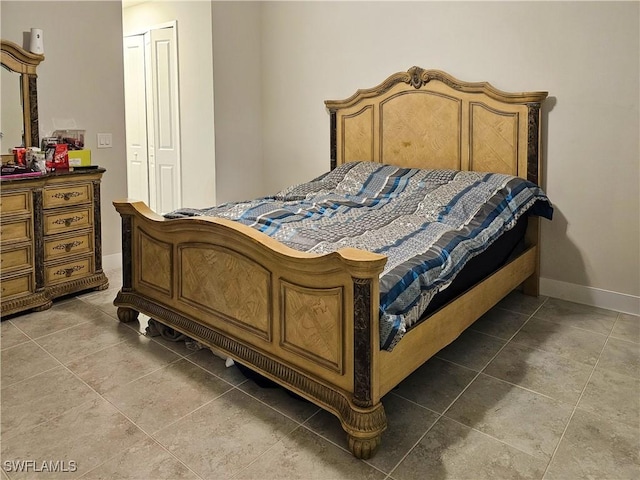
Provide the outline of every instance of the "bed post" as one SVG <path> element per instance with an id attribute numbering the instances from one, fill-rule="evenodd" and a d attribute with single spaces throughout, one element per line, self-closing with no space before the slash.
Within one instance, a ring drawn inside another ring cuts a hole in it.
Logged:
<path id="1" fill-rule="evenodd" d="M 347 424 L 344 428 L 347 433 L 349 449 L 356 458 L 368 459 L 375 452 L 381 441 L 382 432 L 386 429 L 386 416 L 382 405 L 374 394 L 374 357 L 379 344 L 379 335 L 373 315 L 372 300 L 376 294 L 372 279 L 353 278 L 354 296 L 354 383 L 353 402 L 356 407 L 353 411 L 352 424 Z"/>
<path id="2" fill-rule="evenodd" d="M 528 110 L 528 131 L 527 154 L 527 180 L 541 186 L 542 181 L 540 119 L 540 102 L 531 102 L 527 104 Z M 522 283 L 523 292 L 527 295 L 539 297 L 539 281 L 540 259 L 539 243 L 540 239 L 540 222 L 539 217 L 529 216 L 525 240 L 527 245 L 536 245 L 535 271 L 534 273 Z"/>
<path id="3" fill-rule="evenodd" d="M 123 285 L 116 299 L 116 302 L 123 292 L 131 292 L 133 287 L 132 272 L 133 263 L 132 260 L 132 224 L 133 220 L 131 215 L 122 214 L 122 265 Z M 128 323 L 136 320 L 139 312 L 127 307 L 118 307 L 117 314 L 120 321 L 124 323 Z"/>
<path id="4" fill-rule="evenodd" d="M 330 169 L 332 170 L 337 167 L 337 115 L 335 110 L 330 110 Z"/>

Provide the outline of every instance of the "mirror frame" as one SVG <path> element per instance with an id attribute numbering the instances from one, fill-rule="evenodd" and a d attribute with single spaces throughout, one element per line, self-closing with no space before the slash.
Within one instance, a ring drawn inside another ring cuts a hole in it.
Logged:
<path id="1" fill-rule="evenodd" d="M 37 101 L 37 75 L 36 71 L 37 67 L 44 59 L 44 55 L 34 54 L 7 40 L 0 40 L 0 59 L 2 65 L 11 71 L 20 74 L 20 82 L 23 117 L 24 139 L 25 147 L 34 146 L 39 146 L 38 108 Z M 2 163 L 7 163 L 13 160 L 13 155 L 2 153 Z"/>

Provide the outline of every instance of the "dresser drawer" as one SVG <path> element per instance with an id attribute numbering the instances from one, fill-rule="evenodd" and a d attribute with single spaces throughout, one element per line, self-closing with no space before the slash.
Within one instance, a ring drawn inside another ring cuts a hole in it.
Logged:
<path id="1" fill-rule="evenodd" d="M 87 253 L 93 251 L 93 229 L 88 231 L 77 233 L 71 236 L 67 235 L 63 236 L 49 237 L 45 239 L 44 252 L 44 259 L 47 261 L 65 257 L 66 256 Z"/>
<path id="2" fill-rule="evenodd" d="M 0 197 L 0 209 L 3 216 L 9 214 L 26 214 L 31 213 L 32 210 L 31 191 L 24 191 L 22 192 L 2 194 Z"/>
<path id="3" fill-rule="evenodd" d="M 44 189 L 43 202 L 44 208 L 51 208 L 69 205 L 73 205 L 89 203 L 92 201 L 92 193 L 93 189 L 92 184 L 85 184 L 68 185 L 48 188 Z"/>
<path id="4" fill-rule="evenodd" d="M 65 282 L 90 275 L 93 273 L 93 259 L 90 255 L 79 258 L 65 262 L 59 263 L 53 265 L 49 264 L 45 265 L 45 285 L 53 285 L 58 283 Z"/>
<path id="5" fill-rule="evenodd" d="M 3 250 L 0 254 L 0 264 L 2 273 L 28 268 L 32 267 L 32 249 L 31 245 L 23 245 L 23 246 L 9 250 Z"/>
<path id="6" fill-rule="evenodd" d="M 27 294 L 32 292 L 34 283 L 33 279 L 33 275 L 30 271 L 22 274 L 0 279 L 1 293 L 3 300 L 10 297 Z"/>
<path id="7" fill-rule="evenodd" d="M 90 228 L 93 224 L 92 211 L 92 206 L 88 206 L 81 208 L 56 210 L 45 213 L 44 218 L 44 234 L 47 235 L 72 231 L 85 228 Z"/>
<path id="8" fill-rule="evenodd" d="M 32 218 L 24 218 L 16 220 L 4 222 L 0 224 L 0 238 L 3 245 L 5 244 L 31 240 L 32 236 Z"/>

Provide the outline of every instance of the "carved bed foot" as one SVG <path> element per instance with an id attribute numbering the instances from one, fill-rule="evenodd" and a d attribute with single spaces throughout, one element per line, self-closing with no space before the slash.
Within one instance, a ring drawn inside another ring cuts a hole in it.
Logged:
<path id="1" fill-rule="evenodd" d="M 166 340 L 176 342 L 184 340 L 188 340 L 188 337 L 172 328 L 165 325 L 152 318 L 148 321 L 146 329 L 146 334 L 151 337 L 160 336 Z"/>
<path id="2" fill-rule="evenodd" d="M 368 411 L 356 410 L 352 410 L 348 422 L 343 423 L 343 428 L 347 433 L 347 437 L 349 449 L 356 458 L 363 459 L 368 459 L 374 454 L 381 442 L 381 436 L 387 425 L 386 416 L 382 404 L 380 403 Z"/>
<path id="3" fill-rule="evenodd" d="M 38 312 L 46 311 L 47 310 L 51 308 L 53 304 L 53 303 L 51 300 L 44 304 L 33 308 L 33 311 Z"/>
<path id="4" fill-rule="evenodd" d="M 349 449 L 356 458 L 365 460 L 370 458 L 374 454 L 381 442 L 381 436 L 380 434 L 375 437 L 366 439 L 353 437 L 353 436 L 348 434 L 348 443 Z"/>
<path id="5" fill-rule="evenodd" d="M 138 317 L 139 312 L 130 308 L 126 307 L 118 307 L 117 312 L 118 317 L 121 322 L 126 323 L 135 321 Z"/>

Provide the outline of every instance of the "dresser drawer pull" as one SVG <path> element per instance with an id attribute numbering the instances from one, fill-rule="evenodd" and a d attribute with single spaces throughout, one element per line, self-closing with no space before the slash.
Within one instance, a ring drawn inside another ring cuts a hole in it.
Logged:
<path id="1" fill-rule="evenodd" d="M 83 244 L 85 242 L 79 241 L 72 241 L 74 242 L 62 243 L 57 245 L 53 247 L 53 250 L 63 250 L 66 252 L 70 252 L 72 248 L 76 247 Z"/>
<path id="2" fill-rule="evenodd" d="M 59 199 L 63 199 L 66 201 L 70 200 L 72 198 L 83 195 L 82 194 L 82 192 L 75 191 L 73 192 L 62 192 L 54 194 L 53 197 Z"/>
<path id="3" fill-rule="evenodd" d="M 63 224 L 67 227 L 68 227 L 73 223 L 81 220 L 84 218 L 81 216 L 76 216 L 78 215 L 75 216 L 66 218 L 62 218 L 57 220 L 53 222 L 54 224 L 59 225 Z"/>
<path id="4" fill-rule="evenodd" d="M 79 271 L 85 268 L 84 265 L 77 265 L 69 268 L 61 269 L 55 272 L 54 275 L 59 276 L 61 276 L 70 277 L 74 272 Z"/>

